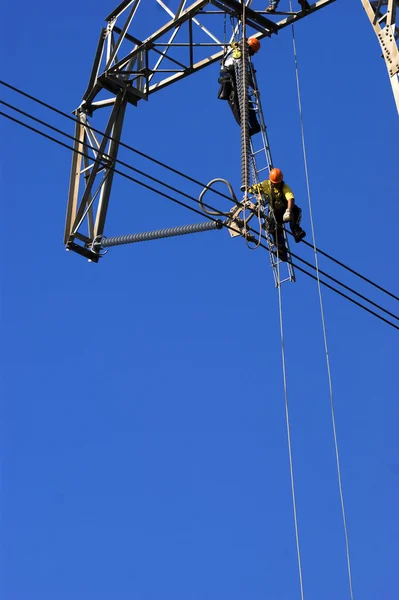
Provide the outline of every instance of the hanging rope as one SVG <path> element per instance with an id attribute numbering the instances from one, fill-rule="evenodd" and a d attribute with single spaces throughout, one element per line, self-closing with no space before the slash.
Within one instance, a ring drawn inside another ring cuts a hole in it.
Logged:
<path id="1" fill-rule="evenodd" d="M 310 219 L 317 280 L 320 309 L 326 361 L 329 387 L 330 403 L 335 452 L 338 482 L 345 539 L 348 575 L 351 600 L 354 598 L 352 580 L 349 544 L 346 515 L 343 492 L 340 461 L 337 436 L 332 381 L 331 368 L 329 354 L 324 310 L 320 279 L 318 257 L 315 234 L 311 199 L 305 138 L 303 116 L 298 65 L 296 45 L 294 25 L 292 25 L 292 31 L 293 51 L 295 66 L 298 103 L 302 142 L 302 147 L 307 189 L 309 213 Z M 290 0 L 290 10 L 292 13 L 292 0 Z"/>
<path id="2" fill-rule="evenodd" d="M 279 307 L 280 335 L 281 341 L 281 350 L 284 392 L 286 425 L 288 445 L 289 461 L 291 488 L 293 508 L 297 556 L 301 596 L 301 600 L 304 600 L 304 595 L 303 578 L 301 557 L 299 539 L 299 534 L 296 499 L 294 474 L 292 449 L 291 440 L 291 432 L 287 386 L 286 365 L 285 358 L 284 333 L 283 324 L 283 312 L 281 286 L 280 273 L 280 265 L 278 248 L 277 244 L 277 283 Z"/>

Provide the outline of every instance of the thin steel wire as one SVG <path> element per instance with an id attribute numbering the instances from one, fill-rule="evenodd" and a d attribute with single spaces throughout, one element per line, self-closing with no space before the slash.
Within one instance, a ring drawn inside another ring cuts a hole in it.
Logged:
<path id="1" fill-rule="evenodd" d="M 289 463 L 292 500 L 296 543 L 301 599 L 304 600 L 303 574 L 299 538 L 299 533 L 295 487 L 291 433 L 289 407 L 287 385 L 287 378 L 285 352 L 283 318 L 283 310 L 281 286 L 280 273 L 280 265 L 278 245 L 276 245 L 277 251 L 277 283 L 279 310 L 280 335 L 281 343 L 281 353 L 284 391 L 285 411 L 287 438 L 288 445 Z"/>
<path id="2" fill-rule="evenodd" d="M 297 92 L 303 154 L 308 200 L 309 213 L 311 226 L 313 247 L 314 253 L 319 301 L 324 344 L 329 388 L 330 403 L 333 433 L 339 491 L 343 524 L 345 538 L 346 554 L 350 595 L 351 600 L 353 600 L 353 587 L 348 533 L 341 472 L 336 423 L 331 370 L 327 337 L 327 332 L 322 294 L 315 234 L 310 188 L 305 137 L 301 95 L 297 54 L 294 25 L 292 25 L 292 32 L 293 50 L 295 66 Z M 290 0 L 290 8 L 292 12 L 292 0 Z"/>

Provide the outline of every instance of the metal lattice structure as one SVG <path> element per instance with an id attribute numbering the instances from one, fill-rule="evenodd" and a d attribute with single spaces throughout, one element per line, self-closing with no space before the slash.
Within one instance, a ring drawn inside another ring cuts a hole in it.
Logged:
<path id="1" fill-rule="evenodd" d="M 362 0 L 362 3 L 372 26 L 380 44 L 384 60 L 387 68 L 398 113 L 399 115 L 399 28 L 397 18 L 397 9 L 399 9 L 399 0 Z"/>
<path id="2" fill-rule="evenodd" d="M 148 31 L 149 24 L 153 26 L 154 20 L 148 19 L 149 1 L 123 0 L 105 19 L 106 25 L 101 31 L 89 82 L 81 104 L 75 112 L 77 119 L 64 240 L 66 247 L 96 262 L 100 255 L 96 249 L 103 235 L 126 108 L 128 104 L 135 106 L 141 101 L 147 101 L 153 93 L 157 92 L 204 68 L 221 60 L 227 45 L 234 39 L 235 32 L 225 41 L 224 36 L 226 17 L 235 20 L 237 32 L 242 12 L 242 3 L 235 0 L 197 0 L 186 8 L 187 0 L 175 0 L 175 11 L 162 0 L 152 0 L 151 4 L 162 9 L 158 14 L 159 26 L 155 32 Z M 286 14 L 282 19 L 276 22 L 266 17 L 264 9 L 259 11 L 252 9 L 252 0 L 246 0 L 245 21 L 247 35 L 260 39 L 272 37 L 291 24 L 330 4 L 336 0 L 318 0 L 309 10 Z M 95 124 L 88 122 L 100 112 L 108 111 L 109 117 L 103 134 L 93 131 Z"/>

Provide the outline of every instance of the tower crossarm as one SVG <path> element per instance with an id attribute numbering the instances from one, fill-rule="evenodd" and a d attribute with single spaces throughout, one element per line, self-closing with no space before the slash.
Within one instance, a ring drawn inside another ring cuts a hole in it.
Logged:
<path id="1" fill-rule="evenodd" d="M 135 105 L 139 99 L 147 99 L 149 95 L 193 73 L 221 60 L 225 52 L 226 42 L 224 38 L 225 15 L 239 19 L 242 12 L 242 3 L 236 0 L 198 0 L 186 8 L 186 2 L 182 0 L 175 14 L 163 0 L 153 0 L 171 19 L 142 40 L 132 33 L 134 21 L 140 17 L 140 0 L 125 0 L 106 19 L 107 25 L 101 32 L 88 87 L 83 97 L 81 108 L 89 114 L 105 104 L 96 102 L 97 97 L 104 88 L 115 96 L 120 91 L 121 87 L 125 88 L 127 101 Z M 271 36 L 292 23 L 321 9 L 336 0 L 320 0 L 313 4 L 309 10 L 291 14 L 276 22 L 265 16 L 265 12 L 253 10 L 247 0 L 246 18 L 248 31 L 251 35 L 260 39 Z"/>

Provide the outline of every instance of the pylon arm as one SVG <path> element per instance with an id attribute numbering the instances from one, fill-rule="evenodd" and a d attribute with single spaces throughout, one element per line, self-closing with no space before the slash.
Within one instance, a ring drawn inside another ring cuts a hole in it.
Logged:
<path id="1" fill-rule="evenodd" d="M 399 27 L 396 15 L 397 8 L 399 8 L 399 0 L 362 0 L 362 3 L 368 17 L 380 44 L 384 60 L 387 68 L 398 113 L 399 113 Z"/>
<path id="2" fill-rule="evenodd" d="M 216 12 L 226 13 L 239 19 L 242 12 L 242 4 L 236 0 L 198 0 L 186 8 L 185 2 L 181 2 L 176 13 L 170 10 L 166 3 L 159 0 L 159 4 L 172 19 L 142 41 L 131 33 L 131 25 L 140 5 L 140 0 L 125 0 L 107 18 L 107 27 L 102 30 L 87 90 L 83 97 L 82 109 L 89 114 L 96 108 L 96 99 L 103 88 L 115 96 L 124 87 L 128 102 L 136 104 L 138 99 L 147 99 L 149 95 L 177 81 L 222 59 L 224 54 L 223 27 L 223 20 L 212 10 L 212 5 L 220 10 Z M 268 18 L 260 11 L 246 9 L 248 27 L 256 31 L 250 35 L 259 39 L 271 36 L 292 23 L 326 6 L 336 0 L 319 0 L 307 11 L 300 11 L 277 22 Z M 185 42 L 176 42 L 175 39 L 178 34 Z M 211 29 L 202 24 L 203 19 L 210 24 Z M 117 19 L 122 20 L 121 26 L 117 26 Z M 208 41 L 204 42 L 203 33 L 208 37 Z M 212 46 L 218 51 L 211 54 Z M 198 39 L 197 32 L 202 35 Z"/>

